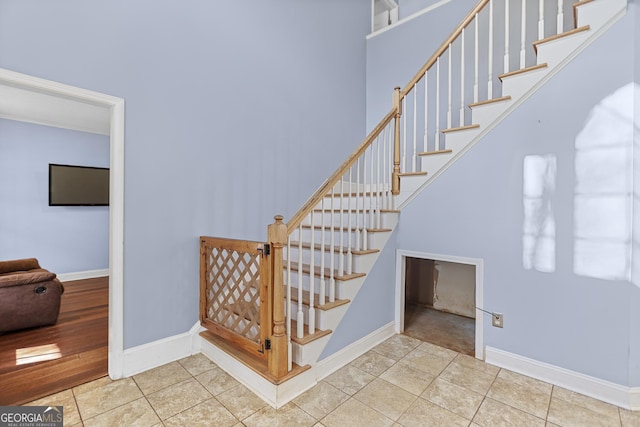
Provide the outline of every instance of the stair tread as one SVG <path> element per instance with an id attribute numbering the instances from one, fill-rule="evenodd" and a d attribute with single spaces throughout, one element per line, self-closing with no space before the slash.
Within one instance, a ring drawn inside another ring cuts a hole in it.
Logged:
<path id="1" fill-rule="evenodd" d="M 330 212 L 335 213 L 342 212 L 347 213 L 352 212 L 350 213 L 359 212 L 366 212 L 368 213 L 372 211 L 376 211 L 378 209 L 372 209 L 368 208 L 366 209 L 343 209 L 345 210 L 337 209 L 314 209 L 313 211 L 317 213 L 321 213 L 323 212 L 328 213 Z M 386 209 L 380 209 L 378 210 L 382 213 L 400 213 L 400 210 Z"/>
<path id="2" fill-rule="evenodd" d="M 400 173 L 397 175 L 401 177 L 420 176 L 425 176 L 429 173 L 427 172 L 403 172 L 405 173 Z"/>
<path id="3" fill-rule="evenodd" d="M 390 190 L 386 190 L 381 191 L 374 191 L 358 192 L 334 193 L 333 196 L 334 198 L 338 198 L 342 196 L 347 197 L 351 196 L 352 197 L 378 195 L 382 196 L 386 192 L 390 192 Z M 324 196 L 326 198 L 331 198 L 332 194 L 329 193 Z"/>
<path id="4" fill-rule="evenodd" d="M 319 298 L 319 293 L 314 293 L 314 308 L 325 311 L 343 305 L 347 304 L 351 301 L 347 299 L 341 299 L 343 300 L 335 299 L 332 303 L 325 300 L 325 304 L 318 304 Z M 310 304 L 310 292 L 306 290 L 303 290 L 303 304 L 309 306 Z M 292 286 L 291 297 L 292 301 L 298 302 L 298 288 Z M 285 285 L 285 296 L 286 294 L 286 283 Z"/>
<path id="5" fill-rule="evenodd" d="M 481 126 L 478 124 L 474 124 L 470 125 L 467 125 L 453 128 L 445 129 L 440 132 L 444 133 L 449 133 L 454 132 L 467 130 L 479 128 Z"/>
<path id="6" fill-rule="evenodd" d="M 394 230 L 387 228 L 366 228 L 368 233 L 374 232 L 389 232 Z M 356 231 L 356 228 L 346 227 L 342 227 L 342 232 L 343 231 Z M 312 226 L 304 224 L 300 226 L 304 229 L 310 229 Z M 323 226 L 319 225 L 314 225 L 314 230 L 321 230 Z M 331 226 L 324 225 L 325 231 L 331 231 Z M 335 231 L 340 231 L 341 229 L 339 226 L 334 226 L 333 229 Z"/>
<path id="7" fill-rule="evenodd" d="M 242 363 L 273 384 L 280 384 L 311 368 L 309 365 L 302 366 L 292 363 L 292 370 L 287 373 L 284 377 L 277 379 L 272 376 L 269 372 L 266 360 L 260 358 L 244 349 L 234 345 L 230 342 L 220 337 L 209 331 L 202 331 L 199 335 L 203 338 L 235 359 Z"/>
<path id="8" fill-rule="evenodd" d="M 352 247 L 351 253 L 355 255 L 361 255 L 380 252 L 380 249 L 358 250 L 354 250 Z M 334 249 L 336 253 L 347 253 L 347 248 L 339 246 L 334 245 Z M 302 242 L 302 247 L 305 249 L 310 249 L 310 243 Z M 314 243 L 314 250 L 321 250 L 321 243 Z M 299 241 L 291 241 L 291 247 L 299 247 Z M 325 249 L 324 247 L 325 252 L 330 251 L 330 245 L 325 243 Z"/>
<path id="9" fill-rule="evenodd" d="M 489 100 L 481 101 L 469 104 L 468 107 L 470 108 L 474 108 L 479 106 L 488 105 L 493 103 L 504 102 L 510 100 L 511 100 L 511 96 L 507 95 L 502 97 L 490 99 Z"/>
<path id="10" fill-rule="evenodd" d="M 590 26 L 586 25 L 581 27 L 569 30 L 562 33 L 550 36 L 533 42 L 533 47 L 535 52 L 537 53 L 537 49 L 539 45 L 566 37 L 586 31 L 590 31 Z"/>
<path id="11" fill-rule="evenodd" d="M 443 150 L 439 150 L 423 152 L 418 153 L 418 156 L 439 155 L 442 154 L 448 154 L 453 152 L 453 150 L 451 149 L 445 149 Z"/>
<path id="12" fill-rule="evenodd" d="M 366 273 L 353 273 L 349 274 L 343 273 L 341 276 L 338 271 L 334 269 L 333 272 L 333 276 L 335 280 L 345 281 L 350 280 L 357 278 L 366 276 Z M 292 261 L 291 264 L 291 272 L 298 272 L 298 262 Z M 310 272 L 310 265 L 303 263 L 302 266 L 302 272 L 309 274 Z M 314 276 L 320 276 L 321 270 L 320 266 L 315 265 L 314 268 Z M 324 268 L 324 277 L 328 278 L 332 277 L 330 268 Z M 284 260 L 285 269 L 287 265 L 287 260 Z"/>
<path id="13" fill-rule="evenodd" d="M 541 64 L 535 65 L 516 70 L 506 73 L 499 75 L 498 77 L 501 81 L 506 78 L 514 76 L 519 74 L 523 74 L 531 71 L 535 71 L 544 68 L 548 67 L 548 63 L 543 63 Z"/>
<path id="14" fill-rule="evenodd" d="M 316 340 L 332 333 L 332 330 L 320 330 L 316 328 L 314 333 L 310 334 L 308 330 L 307 324 L 303 329 L 303 338 L 298 338 L 296 333 L 297 329 L 297 321 L 292 319 L 291 322 L 291 341 L 303 345 Z"/>

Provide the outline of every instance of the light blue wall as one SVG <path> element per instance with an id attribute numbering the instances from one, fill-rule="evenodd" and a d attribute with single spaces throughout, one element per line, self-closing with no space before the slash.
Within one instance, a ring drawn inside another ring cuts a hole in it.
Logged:
<path id="1" fill-rule="evenodd" d="M 631 318 L 630 327 L 630 355 L 629 359 L 630 371 L 630 385 L 636 387 L 640 387 L 640 282 L 636 282 L 636 287 L 632 289 L 629 304 Z M 634 102 L 635 130 L 635 138 L 634 142 L 636 170 L 640 169 L 638 166 L 640 150 L 640 38 L 640 0 L 631 0 L 628 13 L 633 14 L 635 35 L 632 41 L 634 62 L 634 81 L 637 83 Z M 636 184 L 633 192 L 637 195 L 640 191 L 640 187 Z M 640 243 L 637 240 L 637 230 L 634 240 L 636 247 L 636 251 Z M 640 213 L 636 207 L 634 214 L 635 218 L 640 218 Z M 640 177 L 636 176 L 636 181 L 640 181 Z"/>
<path id="2" fill-rule="evenodd" d="M 504 329 L 491 328 L 488 316 L 484 319 L 486 345 L 620 384 L 629 385 L 629 336 L 640 332 L 630 328 L 630 298 L 637 298 L 637 287 L 624 280 L 605 280 L 580 276 L 574 272 L 575 186 L 576 137 L 585 125 L 594 106 L 618 89 L 633 81 L 633 53 L 628 44 L 634 33 L 633 18 L 629 15 L 587 49 L 441 176 L 402 212 L 397 244 L 402 249 L 484 259 L 484 309 L 504 313 Z M 550 197 L 556 224 L 555 251 L 556 266 L 554 272 L 546 273 L 523 269 L 523 158 L 530 155 L 554 155 L 557 160 L 556 190 Z M 629 123 L 619 131 L 629 133 L 633 126 Z"/>
<path id="3" fill-rule="evenodd" d="M 48 164 L 53 163 L 105 167 L 109 167 L 109 140 L 107 136 L 86 133 L 0 119 L 0 260 L 36 257 L 42 266 L 58 274 L 108 268 L 109 207 L 48 207 Z"/>
<path id="4" fill-rule="evenodd" d="M 454 0 L 432 11 L 385 32 L 372 37 L 367 40 L 367 73 L 366 77 L 367 93 L 367 130 L 373 129 L 384 116 L 391 110 L 393 89 L 397 86 L 404 87 L 447 37 L 456 27 L 476 2 L 475 0 Z"/>
<path id="5" fill-rule="evenodd" d="M 370 1 L 240 0 L 230 2 L 153 0 L 111 1 L 60 0 L 55 2 L 31 0 L 20 1 L 0 0 L 0 67 L 78 86 L 126 99 L 124 288 L 125 349 L 187 331 L 198 319 L 198 235 L 265 240 L 267 227 L 277 213 L 289 218 L 365 136 L 365 38 L 370 26 Z"/>

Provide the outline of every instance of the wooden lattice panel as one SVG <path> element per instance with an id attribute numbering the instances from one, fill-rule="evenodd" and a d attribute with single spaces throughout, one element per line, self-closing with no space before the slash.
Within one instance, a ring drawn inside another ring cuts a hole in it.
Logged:
<path id="1" fill-rule="evenodd" d="M 233 248 L 217 247 L 208 247 L 206 254 L 206 288 L 205 292 L 206 300 L 205 313 L 208 320 L 256 343 L 260 342 L 260 271 L 261 253 L 256 250 L 255 253 L 245 252 Z"/>

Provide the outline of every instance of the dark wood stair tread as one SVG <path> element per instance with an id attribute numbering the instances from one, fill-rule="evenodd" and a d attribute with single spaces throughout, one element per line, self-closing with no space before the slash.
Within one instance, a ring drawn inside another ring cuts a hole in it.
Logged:
<path id="1" fill-rule="evenodd" d="M 366 273 L 357 273 L 345 274 L 339 275 L 337 270 L 334 269 L 334 279 L 337 280 L 344 281 L 351 280 L 357 278 L 366 276 Z M 302 263 L 302 272 L 308 274 L 310 273 L 310 265 Z M 293 261 L 291 263 L 291 272 L 298 272 L 298 263 Z M 328 280 L 331 276 L 331 272 L 330 268 L 324 268 L 324 277 Z M 320 277 L 321 269 L 317 264 L 314 268 L 314 276 Z M 283 264 L 286 269 L 287 266 L 287 260 L 284 260 Z"/>
<path id="2" fill-rule="evenodd" d="M 277 379 L 272 376 L 269 372 L 266 360 L 263 359 L 251 353 L 244 349 L 238 347 L 209 331 L 202 331 L 199 335 L 223 351 L 248 367 L 258 374 L 272 383 L 278 385 L 310 369 L 310 365 L 300 366 L 294 363 L 292 365 L 292 369 L 288 374 L 281 378 Z"/>
<path id="3" fill-rule="evenodd" d="M 325 300 L 325 304 L 320 305 L 318 302 L 319 300 L 319 294 L 314 292 L 314 308 L 325 311 L 343 305 L 350 303 L 350 300 L 346 299 L 343 300 L 335 299 L 334 302 L 329 302 L 327 297 Z M 310 303 L 310 292 L 306 290 L 303 290 L 303 304 L 309 307 Z M 298 288 L 292 286 L 291 291 L 291 300 L 297 302 L 298 302 Z M 286 283 L 285 288 L 284 294 L 286 297 Z"/>
<path id="4" fill-rule="evenodd" d="M 320 330 L 316 328 L 314 333 L 309 334 L 308 329 L 308 325 L 304 324 L 303 335 L 302 339 L 297 337 L 297 321 L 292 319 L 291 322 L 291 341 L 292 341 L 301 345 L 304 345 L 311 342 L 328 335 L 332 333 L 332 330 Z M 294 317 L 296 313 L 292 313 L 292 317 Z"/>
<path id="5" fill-rule="evenodd" d="M 354 255 L 362 255 L 381 252 L 379 249 L 355 250 L 352 247 L 351 252 Z M 334 245 L 334 252 L 338 254 L 342 254 L 347 253 L 347 248 Z M 299 248 L 300 246 L 298 241 L 291 241 L 291 248 Z M 309 250 L 311 246 L 310 243 L 302 242 L 302 248 L 308 250 Z M 314 250 L 320 251 L 322 247 L 321 243 L 314 243 Z M 331 248 L 330 245 L 325 242 L 325 246 L 324 251 L 329 252 Z"/>

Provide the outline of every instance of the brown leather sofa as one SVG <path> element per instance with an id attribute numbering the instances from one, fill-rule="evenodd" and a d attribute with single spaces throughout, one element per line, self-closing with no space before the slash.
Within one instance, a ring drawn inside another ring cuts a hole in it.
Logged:
<path id="1" fill-rule="evenodd" d="M 36 258 L 23 259 L 6 261 L 0 261 L 0 333 L 23 329 L 54 324 L 57 322 L 60 309 L 61 296 L 64 291 L 64 287 L 57 278 L 55 274 L 41 268 Z"/>

